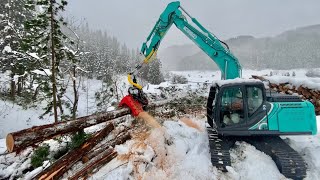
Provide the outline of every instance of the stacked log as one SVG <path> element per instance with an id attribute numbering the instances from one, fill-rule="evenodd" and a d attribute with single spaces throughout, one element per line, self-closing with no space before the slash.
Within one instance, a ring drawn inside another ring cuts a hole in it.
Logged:
<path id="1" fill-rule="evenodd" d="M 270 81 L 269 86 L 270 88 L 275 91 L 280 93 L 292 95 L 296 95 L 300 96 L 303 100 L 307 100 L 311 102 L 315 107 L 315 113 L 318 115 L 320 115 L 320 90 L 308 88 L 301 85 L 297 87 L 295 85 L 288 83 L 290 82 L 275 84 L 277 83 L 271 83 Z M 263 81 L 268 81 L 265 77 L 252 75 L 253 78 L 255 79 L 259 79 Z"/>

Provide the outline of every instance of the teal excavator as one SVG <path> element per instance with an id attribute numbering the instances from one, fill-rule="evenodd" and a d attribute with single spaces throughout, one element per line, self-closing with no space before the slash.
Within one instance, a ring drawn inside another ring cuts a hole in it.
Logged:
<path id="1" fill-rule="evenodd" d="M 161 15 L 147 38 L 146 42 L 142 44 L 141 52 L 145 58 L 134 70 L 128 74 L 128 81 L 133 86 L 129 88 L 129 95 L 123 99 L 121 103 L 129 106 L 135 116 L 138 114 L 137 110 L 143 109 L 132 102 L 136 102 L 144 106 L 148 105 L 148 101 L 142 90 L 142 86 L 138 84 L 135 77 L 140 69 L 154 59 L 156 55 L 161 42 L 168 31 L 173 24 L 190 39 L 212 59 L 217 65 L 221 72 L 221 80 L 214 82 L 210 89 L 207 104 L 207 120 L 209 125 L 207 129 L 211 154 L 211 158 L 212 164 L 223 171 L 227 171 L 227 166 L 231 166 L 229 150 L 234 144 L 235 141 L 242 140 L 246 141 L 272 157 L 280 171 L 288 178 L 299 179 L 303 179 L 306 175 L 307 166 L 302 157 L 281 139 L 278 135 L 315 135 L 317 131 L 316 118 L 313 104 L 308 101 L 305 101 L 296 96 L 279 94 L 266 90 L 264 83 L 258 80 L 241 79 L 242 69 L 238 60 L 231 52 L 227 44 L 220 40 L 212 33 L 205 28 L 183 8 L 181 6 L 179 1 L 170 3 Z M 193 25 L 189 24 L 191 19 Z"/>

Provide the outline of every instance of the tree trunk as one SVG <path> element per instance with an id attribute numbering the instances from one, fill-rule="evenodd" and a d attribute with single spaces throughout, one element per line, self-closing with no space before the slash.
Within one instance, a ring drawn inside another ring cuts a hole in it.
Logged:
<path id="1" fill-rule="evenodd" d="M 32 98 L 32 100 L 36 100 L 37 98 L 38 92 L 39 94 L 40 86 L 36 86 L 38 87 L 36 88 Z"/>
<path id="2" fill-rule="evenodd" d="M 76 119 L 76 114 L 78 106 L 78 99 L 79 97 L 76 85 L 76 67 L 74 64 L 73 69 L 73 79 L 72 77 L 73 83 L 74 99 L 72 111 L 72 118 L 75 119 Z"/>
<path id="3" fill-rule="evenodd" d="M 11 86 L 10 84 L 11 88 L 10 91 L 11 89 L 10 95 L 11 93 L 11 97 L 14 101 L 15 97 L 16 87 L 14 77 L 15 74 L 13 73 L 10 74 L 10 77 L 11 81 L 10 79 L 11 84 L 10 82 Z"/>
<path id="4" fill-rule="evenodd" d="M 117 156 L 117 152 L 113 151 L 113 148 L 110 148 L 99 154 L 95 157 L 89 162 L 88 161 L 88 165 L 83 168 L 70 178 L 68 179 L 71 180 L 76 180 L 82 177 L 88 177 L 88 174 L 93 172 L 93 170 L 97 171 L 98 170 L 104 165 L 109 162 Z"/>
<path id="5" fill-rule="evenodd" d="M 19 97 L 21 95 L 23 82 L 22 81 L 22 77 L 20 77 L 22 76 L 18 77 L 18 84 L 17 82 L 18 86 L 17 93 Z"/>
<path id="6" fill-rule="evenodd" d="M 84 154 L 89 151 L 104 138 L 114 129 L 114 127 L 112 123 L 110 123 L 102 130 L 97 133 L 86 141 L 83 145 L 78 148 L 71 151 L 58 160 L 49 167 L 35 177 L 35 179 L 43 180 L 47 180 L 58 179 L 66 172 L 78 161 L 79 161 Z"/>
<path id="7" fill-rule="evenodd" d="M 51 68 L 52 74 L 52 78 L 51 76 L 52 84 L 52 89 L 53 95 L 52 93 L 53 99 L 53 104 L 54 114 L 54 118 L 56 123 L 58 122 L 57 105 L 57 99 L 56 101 L 57 96 L 56 87 L 56 79 L 55 70 L 56 72 L 55 63 L 55 49 L 54 36 L 55 32 L 54 21 L 54 15 L 55 17 L 54 11 L 54 7 L 53 0 L 50 0 L 50 6 L 52 7 L 48 9 L 50 9 L 51 29 L 51 33 L 50 31 L 51 37 L 51 56 L 52 60 L 51 65 L 52 63 L 52 70 Z"/>
<path id="8" fill-rule="evenodd" d="M 7 148 L 9 152 L 19 152 L 27 147 L 48 139 L 50 139 L 56 136 L 65 134 L 78 131 L 91 126 L 121 117 L 130 113 L 130 110 L 126 108 L 121 109 L 100 114 L 92 115 L 79 118 L 75 120 L 65 121 L 61 121 L 57 123 L 50 124 L 39 126 L 35 126 L 31 128 L 11 133 L 8 134 L 6 138 Z"/>

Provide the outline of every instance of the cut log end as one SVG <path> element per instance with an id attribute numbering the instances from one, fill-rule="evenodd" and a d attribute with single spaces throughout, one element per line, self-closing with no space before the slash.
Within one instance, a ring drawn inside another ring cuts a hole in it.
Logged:
<path id="1" fill-rule="evenodd" d="M 82 158 L 82 162 L 85 163 L 86 163 L 90 160 L 87 156 L 83 156 Z"/>
<path id="2" fill-rule="evenodd" d="M 10 153 L 13 152 L 14 146 L 14 138 L 12 134 L 8 134 L 6 137 L 6 143 L 7 149 Z"/>

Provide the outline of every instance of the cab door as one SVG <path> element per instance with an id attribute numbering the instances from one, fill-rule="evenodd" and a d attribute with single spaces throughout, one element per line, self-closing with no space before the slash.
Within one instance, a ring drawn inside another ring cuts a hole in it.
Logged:
<path id="1" fill-rule="evenodd" d="M 263 85 L 257 84 L 253 85 L 247 85 L 246 88 L 246 92 L 247 102 L 246 102 L 248 110 L 248 118 L 247 123 L 248 127 L 251 127 L 255 125 L 260 122 L 263 118 L 267 116 L 267 112 L 269 111 L 271 107 L 270 103 L 266 103 L 265 89 Z M 268 124 L 264 122 L 263 126 L 261 123 L 260 128 L 256 129 L 258 130 L 267 130 L 268 128 Z"/>

